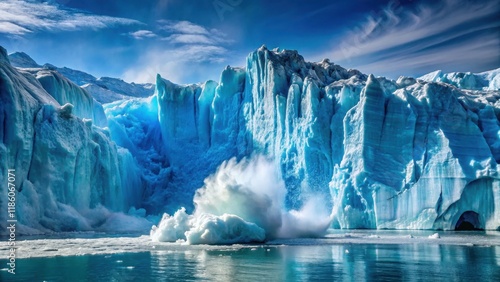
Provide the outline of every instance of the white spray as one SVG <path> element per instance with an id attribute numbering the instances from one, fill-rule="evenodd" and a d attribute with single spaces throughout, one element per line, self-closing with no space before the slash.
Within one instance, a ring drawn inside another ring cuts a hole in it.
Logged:
<path id="1" fill-rule="evenodd" d="M 300 210 L 287 211 L 284 207 L 286 188 L 274 163 L 261 156 L 254 156 L 237 162 L 235 158 L 224 162 L 215 173 L 207 178 L 203 187 L 197 190 L 194 198 L 195 210 L 192 215 L 186 214 L 185 209 L 181 209 L 172 216 L 165 214 L 158 227 L 154 226 L 151 231 L 151 236 L 154 241 L 170 242 L 180 240 L 185 240 L 190 244 L 218 244 L 260 242 L 271 239 L 278 238 L 314 237 L 323 236 L 331 221 L 329 212 L 321 198 L 317 197 L 309 197 Z"/>

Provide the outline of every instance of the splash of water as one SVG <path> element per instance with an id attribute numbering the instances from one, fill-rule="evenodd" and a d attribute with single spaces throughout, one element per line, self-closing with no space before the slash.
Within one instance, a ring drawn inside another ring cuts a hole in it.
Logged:
<path id="1" fill-rule="evenodd" d="M 300 210 L 287 211 L 284 207 L 286 188 L 274 163 L 262 156 L 255 156 L 238 161 L 234 158 L 224 162 L 215 173 L 206 179 L 203 187 L 197 190 L 194 198 L 195 210 L 192 215 L 188 215 L 184 209 L 180 209 L 172 216 L 165 214 L 158 226 L 153 226 L 150 237 L 155 241 L 173 242 L 179 240 L 184 240 L 190 244 L 218 244 L 260 242 L 271 239 L 278 238 L 314 237 L 323 236 L 332 221 L 323 199 L 312 196 L 307 199 Z"/>

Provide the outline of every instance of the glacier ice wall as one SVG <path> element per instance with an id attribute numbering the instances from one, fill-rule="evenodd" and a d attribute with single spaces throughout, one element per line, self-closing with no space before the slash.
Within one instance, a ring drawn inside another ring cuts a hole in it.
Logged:
<path id="1" fill-rule="evenodd" d="M 94 126 L 91 120 L 78 118 L 74 113 L 88 117 L 92 117 L 94 110 L 90 96 L 56 74 L 50 73 L 47 80 L 39 79 L 27 72 L 21 72 L 11 66 L 6 56 L 5 48 L 0 49 L 0 182 L 6 183 L 7 169 L 15 169 L 17 194 L 16 199 L 16 214 L 21 233 L 32 233 L 42 231 L 59 231 L 90 230 L 103 228 L 112 212 L 126 212 L 131 205 L 137 182 L 133 175 L 124 178 L 134 165 L 129 153 L 118 149 L 110 139 L 107 130 Z M 7 211 L 5 198 L 1 203 L 2 210 Z M 136 224 L 148 227 L 144 221 L 138 219 Z M 6 185 L 2 185 L 1 191 L 6 195 Z M 6 212 L 1 215 L 3 225 L 5 221 Z M 61 105 L 58 100 L 65 102 L 73 102 Z"/>
<path id="2" fill-rule="evenodd" d="M 164 211 L 165 207 L 174 202 L 177 197 L 172 197 L 173 191 L 177 190 L 182 191 L 175 186 L 169 186 L 172 182 L 172 168 L 168 159 L 166 158 L 158 116 L 158 105 L 156 96 L 144 99 L 135 99 L 120 101 L 104 105 L 105 110 L 108 120 L 111 139 L 119 146 L 122 147 L 127 156 L 130 161 L 125 163 L 132 167 L 123 171 L 123 177 L 136 177 L 135 184 L 132 185 L 137 193 L 133 199 L 138 203 L 132 206 L 144 208 L 150 213 L 155 214 Z"/>
<path id="3" fill-rule="evenodd" d="M 223 210 L 196 218 L 196 190 L 207 186 L 216 171 L 230 178 L 233 172 L 218 168 L 223 162 L 235 157 L 237 162 L 255 154 L 263 155 L 272 160 L 285 188 L 281 211 L 304 210 L 318 197 L 332 212 L 333 226 L 343 228 L 385 228 L 454 229 L 465 220 L 473 220 L 475 228 L 496 229 L 500 226 L 500 190 L 497 164 L 500 160 L 500 98 L 497 70 L 479 74 L 433 74 L 418 79 L 402 77 L 395 81 L 343 68 L 327 60 L 315 63 L 306 62 L 295 50 L 269 50 L 263 46 L 248 55 L 245 68 L 225 67 L 218 82 L 210 81 L 200 84 L 178 85 L 157 75 L 154 96 L 113 102 L 102 107 L 78 87 L 53 70 L 16 70 L 9 65 L 7 57 L 2 53 L 1 77 L 0 148 L 2 172 L 13 166 L 19 170 L 20 201 L 29 202 L 21 213 L 27 226 L 38 228 L 59 226 L 61 230 L 92 228 L 108 220 L 94 215 L 103 207 L 112 211 L 125 211 L 130 207 L 145 208 L 148 214 L 166 212 L 173 214 L 182 207 L 178 214 L 164 218 L 165 229 L 190 216 L 200 220 L 193 231 L 193 240 L 203 241 L 200 232 L 210 229 L 212 225 L 221 230 L 230 225 L 247 228 L 249 238 L 260 238 L 271 229 L 255 218 L 233 210 L 233 216 L 223 217 Z M 107 81 L 118 88 L 122 90 L 120 81 Z M 165 238 L 179 237 L 176 230 Z M 108 130 L 94 126 L 103 125 L 107 119 Z M 41 205 L 41 199 L 49 201 L 50 205 Z M 93 124 L 80 118 L 93 118 Z"/>
<path id="4" fill-rule="evenodd" d="M 434 83 L 402 76 L 396 81 L 365 75 L 355 70 L 347 70 L 326 60 L 318 63 L 307 63 L 296 51 L 272 50 L 263 47 L 248 55 L 246 70 L 228 67 L 223 71 L 219 85 L 211 81 L 201 85 L 180 86 L 157 77 L 158 113 L 164 144 L 173 169 L 189 175 L 194 187 L 185 188 L 194 192 L 193 188 L 200 187 L 208 172 L 214 171 L 214 165 L 232 156 L 241 157 L 254 153 L 264 154 L 275 160 L 287 188 L 286 208 L 301 208 L 305 199 L 313 195 L 322 195 L 332 208 L 334 218 L 333 226 L 344 228 L 385 228 L 454 229 L 461 215 L 469 211 L 479 214 L 479 228 L 497 229 L 500 225 L 498 161 L 499 157 L 499 93 L 492 83 L 485 90 L 480 82 Z M 484 74 L 494 80 L 494 74 Z"/>
<path id="5" fill-rule="evenodd" d="M 337 202 L 334 211 L 341 227 L 354 228 L 383 228 L 454 229 L 456 220 L 446 220 L 445 224 L 442 219 L 458 201 L 470 183 L 484 178 L 489 181 L 480 181 L 486 190 L 490 191 L 492 196 L 488 201 L 496 201 L 498 176 L 497 165 L 498 153 L 496 146 L 498 135 L 488 143 L 481 129 L 483 124 L 492 122 L 494 127 L 499 126 L 497 117 L 482 118 L 481 112 L 492 110 L 491 105 L 479 103 L 455 88 L 438 84 L 416 83 L 387 95 L 374 77 L 370 76 L 361 94 L 360 101 L 349 113 L 344 120 L 345 126 L 344 157 L 340 165 L 336 166 L 331 185 L 332 193 Z M 453 216 L 459 216 L 470 209 L 483 215 L 482 228 L 496 229 L 498 225 L 498 214 L 489 210 L 478 210 L 478 206 L 464 204 L 461 208 L 454 211 Z"/>
<path id="6" fill-rule="evenodd" d="M 332 139 L 330 126 L 332 117 L 335 112 L 335 96 L 341 89 L 347 99 L 360 91 L 362 87 L 358 83 L 367 77 L 355 70 L 346 70 L 326 60 L 319 64 L 306 63 L 296 51 L 273 52 L 262 48 L 249 55 L 246 69 L 228 67 L 222 72 L 219 84 L 211 81 L 198 85 L 178 85 L 157 76 L 158 115 L 166 154 L 173 168 L 181 167 L 176 175 L 186 174 L 188 181 L 194 185 L 182 184 L 192 193 L 202 185 L 204 180 L 221 162 L 234 156 L 241 158 L 253 152 L 265 154 L 275 159 L 282 172 L 288 190 L 287 203 L 288 208 L 298 208 L 308 193 L 315 194 L 319 193 L 329 198 L 329 184 L 333 168 L 333 158 L 340 161 L 342 153 L 332 151 L 332 146 L 338 147 L 338 139 Z M 343 115 L 351 105 L 346 101 L 342 110 L 336 115 L 335 124 L 341 127 Z M 346 85 L 334 82 L 343 80 Z"/>
<path id="7" fill-rule="evenodd" d="M 221 161 L 237 154 L 237 139 L 240 126 L 240 107 L 245 78 L 245 71 L 240 68 L 232 68 L 228 67 L 222 72 L 220 84 L 210 81 L 200 85 L 194 85 L 180 86 L 162 78 L 158 75 L 157 80 L 158 114 L 163 140 L 170 160 L 174 163 L 188 161 L 186 154 L 192 154 L 192 158 L 206 154 L 213 156 L 218 155 L 216 162 L 218 166 Z M 187 153 L 186 148 L 190 149 Z"/>

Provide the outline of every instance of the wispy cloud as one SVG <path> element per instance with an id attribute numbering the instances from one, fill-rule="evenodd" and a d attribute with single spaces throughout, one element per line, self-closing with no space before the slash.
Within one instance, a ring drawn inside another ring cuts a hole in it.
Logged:
<path id="1" fill-rule="evenodd" d="M 227 46 L 233 42 L 227 39 L 225 34 L 216 29 L 210 29 L 194 23 L 186 21 L 173 21 L 159 20 L 156 29 L 156 34 L 161 41 L 161 46 L 152 46 L 146 50 L 139 58 L 137 63 L 131 68 L 125 71 L 123 76 L 125 80 L 141 82 L 154 82 L 157 73 L 168 79 L 178 83 L 200 82 L 192 79 L 217 79 L 220 69 L 212 67 L 214 65 L 223 64 L 227 60 L 229 52 Z"/>
<path id="2" fill-rule="evenodd" d="M 15 23 L 0 21 L 0 33 L 10 34 L 15 35 L 21 35 L 27 33 L 32 31 Z M 0 16 L 2 13 L 2 11 L 0 11 Z"/>
<path id="3" fill-rule="evenodd" d="M 39 31 L 69 31 L 87 29 L 92 29 L 96 30 L 119 25 L 140 25 L 143 23 L 131 19 L 98 15 L 93 14 L 78 10 L 66 8 L 53 2 L 41 2 L 14 0 L 5 0 L 0 2 L 0 33 L 18 36 Z"/>
<path id="4" fill-rule="evenodd" d="M 157 22 L 163 26 L 159 28 L 171 33 L 194 34 L 198 34 L 209 35 L 210 33 L 207 28 L 204 27 L 193 23 L 188 21 L 174 21 L 164 20 L 160 20 Z"/>
<path id="5" fill-rule="evenodd" d="M 151 31 L 149 30 L 139 30 L 137 31 L 129 33 L 127 34 L 136 39 L 140 39 L 151 38 L 157 37 L 157 35 Z"/>
<path id="6" fill-rule="evenodd" d="M 215 42 L 207 36 L 198 34 L 174 34 L 164 38 L 162 39 L 170 42 L 178 44 L 213 44 L 217 42 Z"/>
<path id="7" fill-rule="evenodd" d="M 206 44 L 215 45 L 223 43 L 231 43 L 231 40 L 227 39 L 226 35 L 222 32 L 216 29 L 208 29 L 200 25 L 198 25 L 188 21 L 173 21 L 161 20 L 158 22 L 160 25 L 159 29 L 164 32 L 170 35 L 162 39 L 172 43 L 185 44 Z"/>
<path id="8" fill-rule="evenodd" d="M 209 79 L 217 79 L 221 69 L 211 65 L 225 63 L 227 51 L 224 47 L 201 45 L 193 45 L 180 48 L 158 49 L 160 48 L 151 49 L 147 51 L 139 57 L 138 63 L 124 72 L 123 77 L 126 81 L 143 82 L 155 82 L 156 73 L 174 82 L 179 83 L 190 83 L 199 82 Z"/>
<path id="9" fill-rule="evenodd" d="M 224 61 L 224 57 L 222 57 L 227 51 L 227 49 L 223 47 L 217 46 L 192 45 L 185 48 L 180 49 L 176 49 L 173 51 L 174 55 L 178 56 L 183 59 L 180 60 L 188 61 L 209 62 L 216 63 L 220 63 Z"/>
<path id="10" fill-rule="evenodd" d="M 453 70 L 461 70 L 473 66 L 478 69 L 493 68 L 494 63 L 498 64 L 500 57 L 500 19 L 498 15 L 500 8 L 500 1 L 475 1 L 463 0 L 459 1 L 447 0 L 434 4 L 417 4 L 410 8 L 402 7 L 397 0 L 377 14 L 368 16 L 365 22 L 359 26 L 352 29 L 332 51 L 321 55 L 331 58 L 339 63 L 359 68 L 363 71 L 379 74 L 392 75 L 399 73 L 422 73 L 439 68 Z"/>

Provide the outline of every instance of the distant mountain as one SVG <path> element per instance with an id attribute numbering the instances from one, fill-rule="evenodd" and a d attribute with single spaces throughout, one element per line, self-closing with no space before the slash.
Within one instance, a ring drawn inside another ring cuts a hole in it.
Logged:
<path id="1" fill-rule="evenodd" d="M 147 97 L 152 95 L 154 91 L 154 84 L 150 83 L 145 84 L 127 83 L 121 79 L 106 77 L 101 77 L 94 82 L 97 86 L 123 95 L 135 97 Z"/>
<path id="2" fill-rule="evenodd" d="M 54 70 L 58 71 L 61 74 L 72 81 L 73 82 L 78 85 L 81 86 L 88 83 L 92 83 L 97 80 L 97 78 L 85 72 L 65 67 L 60 68 L 51 64 L 47 63 L 43 65 L 43 68 Z"/>
<path id="3" fill-rule="evenodd" d="M 13 53 L 8 56 L 12 66 L 18 67 L 21 68 L 40 68 L 41 66 L 36 63 L 30 56 L 23 52 L 16 52 L 14 53 Z"/>
<path id="4" fill-rule="evenodd" d="M 120 79 L 107 77 L 97 78 L 94 76 L 85 72 L 65 67 L 58 67 L 48 63 L 40 66 L 37 62 L 24 52 L 16 52 L 8 55 L 11 65 L 18 68 L 29 69 L 47 69 L 56 71 L 76 84 L 84 89 L 90 94 L 99 102 L 103 104 L 113 102 L 119 100 L 140 97 L 146 97 L 151 96 L 154 92 L 154 84 L 148 83 L 144 84 L 128 83 Z"/>

